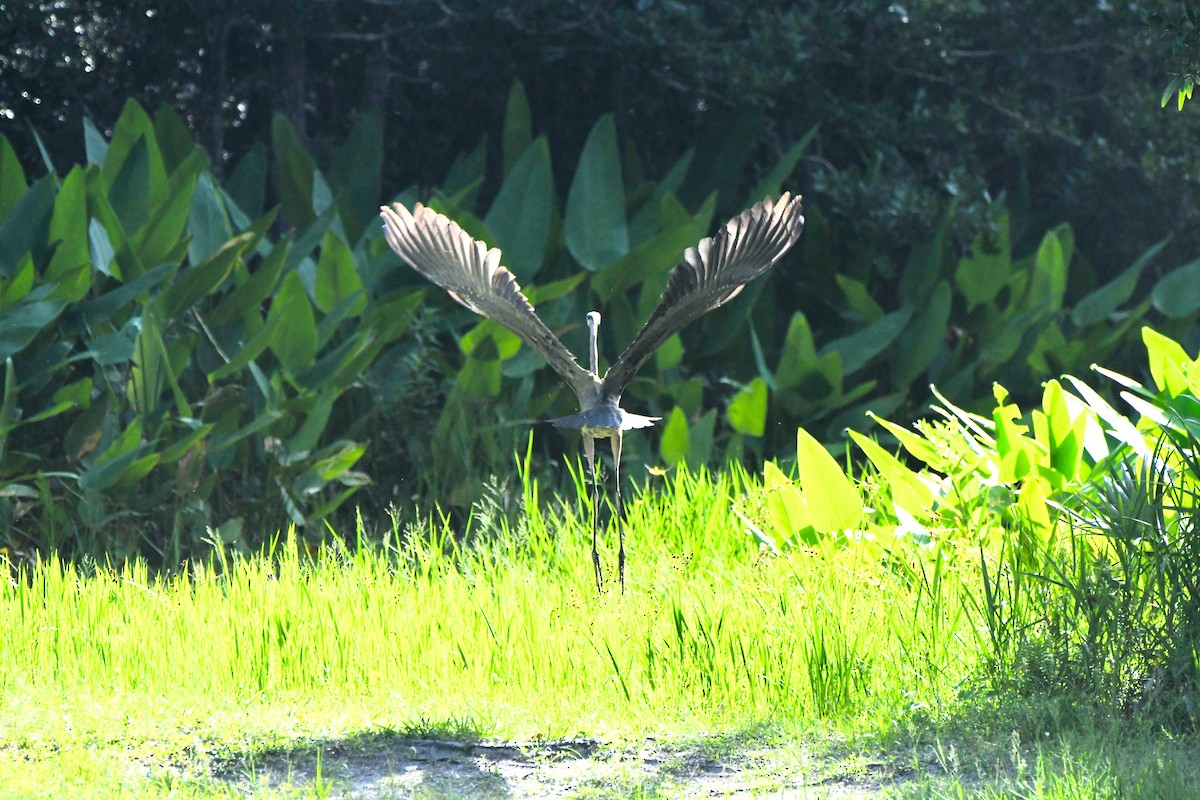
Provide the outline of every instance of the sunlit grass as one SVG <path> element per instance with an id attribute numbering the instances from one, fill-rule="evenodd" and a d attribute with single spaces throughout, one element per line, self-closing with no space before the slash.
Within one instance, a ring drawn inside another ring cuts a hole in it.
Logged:
<path id="1" fill-rule="evenodd" d="M 590 560 L 590 521 L 573 500 L 544 513 L 535 485 L 520 487 L 528 513 L 479 508 L 465 546 L 447 527 L 433 522 L 396 532 L 385 542 L 335 544 L 311 556 L 289 536 L 264 556 L 245 558 L 221 553 L 174 576 L 156 576 L 139 563 L 116 569 L 66 564 L 51 558 L 0 584 L 0 696 L 0 796 L 231 796 L 234 784 L 255 786 L 255 796 L 314 797 L 314 786 L 258 785 L 253 766 L 259 757 L 372 733 L 435 738 L 528 740 L 586 737 L 613 744 L 725 734 L 784 743 L 812 735 L 831 742 L 834 762 L 861 750 L 927 746 L 929 726 L 951 717 L 977 669 L 978 648 L 962 595 L 973 588 L 970 566 L 933 560 L 867 558 L 855 545 L 793 550 L 777 556 L 761 553 L 732 508 L 751 483 L 743 474 L 678 473 L 660 480 L 628 504 L 628 593 L 615 588 L 615 528 L 604 533 L 608 590 L 597 596 Z M 968 791 L 952 784 L 927 785 L 931 792 Z"/>

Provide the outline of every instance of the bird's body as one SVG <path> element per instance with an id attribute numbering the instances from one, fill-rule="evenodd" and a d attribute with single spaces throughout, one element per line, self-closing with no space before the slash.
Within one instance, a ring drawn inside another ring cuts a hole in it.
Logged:
<path id="1" fill-rule="evenodd" d="M 597 545 L 598 493 L 594 451 L 596 439 L 610 439 L 614 456 L 618 526 L 620 535 L 619 568 L 621 586 L 624 591 L 624 552 L 621 522 L 620 457 L 624 431 L 652 426 L 659 418 L 630 413 L 620 407 L 622 393 L 639 368 L 671 336 L 688 323 L 736 296 L 747 282 L 764 273 L 796 242 L 803 225 L 800 198 L 785 193 L 774 203 L 769 197 L 728 222 L 719 233 L 684 252 L 683 259 L 671 272 L 661 302 L 641 331 L 602 377 L 599 373 L 598 344 L 599 312 L 588 313 L 590 369 L 585 369 L 538 317 L 510 271 L 500 264 L 500 251 L 472 238 L 452 220 L 418 203 L 411 212 L 399 203 L 381 209 L 387 240 L 392 249 L 422 275 L 447 290 L 454 299 L 471 310 L 506 327 L 539 353 L 575 393 L 580 407 L 579 413 L 549 420 L 555 427 L 577 429 L 582 433 L 593 489 L 593 558 L 598 589 L 603 585 Z"/>

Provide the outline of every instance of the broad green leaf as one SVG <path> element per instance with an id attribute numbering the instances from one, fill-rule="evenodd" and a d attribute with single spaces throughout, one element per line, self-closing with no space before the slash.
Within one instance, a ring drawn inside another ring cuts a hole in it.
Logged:
<path id="1" fill-rule="evenodd" d="M 1083 476 L 1086 465 L 1082 462 L 1087 421 L 1085 414 L 1079 414 L 1073 418 L 1068 408 L 1061 384 L 1053 379 L 1046 382 L 1043 394 L 1042 409 L 1047 425 L 1047 438 L 1043 440 L 1049 452 L 1051 467 L 1068 481 L 1074 481 Z"/>
<path id="2" fill-rule="evenodd" d="M 1174 319 L 1187 317 L 1200 310 L 1200 258 L 1183 265 L 1168 273 L 1156 283 L 1151 294 L 1155 309 L 1168 318 Z"/>
<path id="3" fill-rule="evenodd" d="M 5 360 L 5 375 L 3 399 L 0 403 L 0 463 L 2 463 L 7 450 L 8 435 L 18 424 L 18 405 L 19 385 L 14 364 L 11 357 Z"/>
<path id="4" fill-rule="evenodd" d="M 895 436 L 909 454 L 936 470 L 943 472 L 947 471 L 944 460 L 931 443 L 913 430 L 901 426 L 868 411 L 867 415 Z"/>
<path id="5" fill-rule="evenodd" d="M 499 395 L 501 386 L 500 379 L 500 360 L 496 351 L 494 340 L 486 337 L 465 361 L 455 380 L 455 386 L 469 397 L 484 398 L 494 398 Z"/>
<path id="6" fill-rule="evenodd" d="M 946 346 L 945 342 L 950 317 L 952 300 L 950 285 L 943 279 L 934 288 L 924 309 L 900 336 L 892 353 L 893 361 L 891 369 L 893 384 L 898 387 L 907 387 L 928 370 L 937 356 Z"/>
<path id="7" fill-rule="evenodd" d="M 1168 239 L 1163 239 L 1143 252 L 1136 260 L 1115 279 L 1085 296 L 1077 303 L 1072 311 L 1072 321 L 1078 327 L 1107 322 L 1120 306 L 1129 299 L 1136 287 L 1144 267 L 1166 246 Z"/>
<path id="8" fill-rule="evenodd" d="M 252 308 L 257 308 L 273 291 L 284 268 L 290 248 L 290 240 L 284 239 L 276 244 L 245 281 L 227 294 L 215 312 L 214 317 L 220 324 L 228 324 L 241 317 Z"/>
<path id="9" fill-rule="evenodd" d="M 88 224 L 88 237 L 89 255 L 93 269 L 98 273 L 112 277 L 112 268 L 115 257 L 112 245 L 107 232 L 99 220 L 92 218 Z"/>
<path id="10" fill-rule="evenodd" d="M 215 423 L 205 423 L 192 430 L 182 438 L 162 450 L 160 464 L 170 464 L 180 459 L 197 444 L 205 438 L 215 427 Z"/>
<path id="11" fill-rule="evenodd" d="M 690 452 L 687 418 L 683 410 L 677 406 L 671 410 L 666 419 L 660 442 L 660 456 L 663 462 L 669 466 L 674 466 L 686 461 Z"/>
<path id="12" fill-rule="evenodd" d="M 0 222 L 3 222 L 21 201 L 28 189 L 25 175 L 18 158 L 8 139 L 0 133 Z"/>
<path id="13" fill-rule="evenodd" d="M 9 308 L 29 294 L 33 287 L 35 281 L 36 273 L 31 254 L 26 254 L 25 258 L 9 281 L 0 280 L 0 311 Z"/>
<path id="14" fill-rule="evenodd" d="M 799 385 L 805 375 L 811 370 L 811 366 L 816 360 L 817 356 L 811 330 L 806 317 L 802 312 L 796 312 L 792 317 L 788 328 L 775 372 L 775 381 L 780 388 L 795 387 Z"/>
<path id="15" fill-rule="evenodd" d="M 321 393 L 306 414 L 304 423 L 299 429 L 288 441 L 287 445 L 290 452 L 294 454 L 308 453 L 314 449 L 325 429 L 334 404 L 340 394 L 338 390 L 328 390 Z"/>
<path id="16" fill-rule="evenodd" d="M 154 209 L 147 225 L 133 234 L 130 243 L 142 264 L 157 265 L 169 260 L 178 263 L 182 261 L 188 243 L 182 240 L 192 204 L 197 181 L 202 172 L 207 175 L 204 153 L 196 148 L 192 153 L 176 170 L 169 179 L 169 191 L 166 200 Z"/>
<path id="17" fill-rule="evenodd" d="M 1061 307 L 1066 285 L 1067 273 L 1069 262 L 1061 235 L 1069 231 L 1068 227 L 1066 230 L 1050 230 L 1044 236 L 1034 259 L 1034 273 L 1029 288 L 1031 305 L 1039 305 L 1048 304 L 1050 309 L 1057 310 Z"/>
<path id="18" fill-rule="evenodd" d="M 383 165 L 383 136 L 382 119 L 377 109 L 356 114 L 349 134 L 335 155 L 329 171 L 330 186 L 338 193 L 342 221 L 349 242 L 357 241 L 366 226 L 374 226 L 377 221 Z"/>
<path id="19" fill-rule="evenodd" d="M 534 306 L 561 298 L 571 293 L 588 277 L 587 273 L 577 273 L 575 275 L 552 282 L 535 286 L 522 287 L 522 291 Z"/>
<path id="20" fill-rule="evenodd" d="M 687 217 L 686 224 L 664 227 L 660 233 L 644 241 L 605 269 L 591 277 L 590 286 L 605 304 L 615 295 L 641 283 L 651 276 L 666 274 L 681 261 L 684 251 L 695 244 L 703 237 L 708 225 L 708 219 L 702 213 L 693 218 Z M 677 204 L 672 197 L 667 196 L 663 202 Z M 707 206 L 711 214 L 711 205 Z"/>
<path id="21" fill-rule="evenodd" d="M 520 80 L 514 80 L 509 92 L 502 136 L 503 173 L 506 177 L 511 173 L 518 160 L 527 149 L 532 139 L 532 126 L 530 109 L 524 86 Z"/>
<path id="22" fill-rule="evenodd" d="M 161 162 L 154 164 L 147 138 L 142 136 L 134 143 L 113 179 L 108 195 L 110 205 L 126 232 L 135 232 L 148 222 L 152 208 L 157 207 L 159 201 L 165 198 L 166 178 Z M 151 186 L 156 180 L 160 180 L 162 188 L 157 197 L 152 193 Z M 162 174 L 153 175 L 155 168 Z"/>
<path id="23" fill-rule="evenodd" d="M 304 228 L 312 224 L 316 216 L 313 205 L 315 163 L 311 155 L 305 150 L 295 129 L 290 121 L 280 113 L 276 113 L 272 120 L 272 142 L 278 174 L 278 188 L 282 219 L 293 228 Z"/>
<path id="24" fill-rule="evenodd" d="M 84 491 L 102 492 L 114 487 L 128 476 L 136 475 L 146 467 L 146 462 L 140 460 L 146 448 L 142 447 L 135 450 L 94 462 L 90 467 L 80 474 L 78 484 Z M 157 460 L 157 453 L 152 456 Z"/>
<path id="25" fill-rule="evenodd" d="M 1160 392 L 1164 392 L 1169 396 L 1176 396 L 1189 389 L 1189 383 L 1187 373 L 1188 368 L 1193 361 L 1179 343 L 1145 325 L 1142 329 L 1142 338 L 1148 352 L 1149 366 L 1154 383 Z"/>
<path id="26" fill-rule="evenodd" d="M 255 236 L 248 232 L 232 238 L 207 260 L 181 272 L 173 284 L 160 295 L 159 304 L 164 319 L 171 319 L 217 289 L 227 278 L 243 252 Z"/>
<path id="27" fill-rule="evenodd" d="M 517 336 L 502 326 L 490 320 L 480 320 L 460 341 L 460 348 L 464 354 L 477 358 L 497 358 L 502 361 L 514 357 L 520 349 L 521 341 Z"/>
<path id="28" fill-rule="evenodd" d="M 135 251 L 130 247 L 129 236 L 109 203 L 99 171 L 90 168 L 88 172 L 88 196 L 90 217 L 102 225 L 115 255 L 114 259 L 109 265 L 109 273 L 119 280 L 133 280 L 144 274 L 146 270 Z"/>
<path id="29" fill-rule="evenodd" d="M 136 320 L 132 320 L 119 330 L 85 340 L 87 348 L 84 354 L 93 359 L 98 366 L 123 365 L 131 361 L 134 353 L 134 345 L 137 334 Z"/>
<path id="30" fill-rule="evenodd" d="M 990 303 L 1012 279 L 1012 263 L 1007 216 L 1001 216 L 998 240 L 991 244 L 981 235 L 972 243 L 970 255 L 960 260 L 955 272 L 955 281 L 960 291 L 966 299 L 968 313 L 981 304 Z"/>
<path id="31" fill-rule="evenodd" d="M 139 141 L 143 141 L 145 164 L 145 183 L 140 187 L 145 195 L 144 201 L 147 208 L 155 207 L 165 198 L 167 177 L 166 170 L 157 143 L 157 135 L 151 119 L 137 102 L 131 99 L 127 101 L 113 128 L 113 133 L 100 168 L 102 183 L 106 195 L 110 193 L 131 152 L 137 147 Z"/>
<path id="32" fill-rule="evenodd" d="M 474 207 L 475 196 L 485 177 L 488 139 L 485 134 L 473 151 L 462 153 L 453 162 L 441 187 L 442 191 L 448 195 L 462 194 L 461 203 L 468 207 Z"/>
<path id="33" fill-rule="evenodd" d="M 818 540 L 813 531 L 813 524 L 805 499 L 798 486 L 771 461 L 764 463 L 763 484 L 766 495 L 767 512 L 776 540 L 782 542 L 791 540 L 798 535 L 805 544 L 816 544 Z"/>
<path id="34" fill-rule="evenodd" d="M 83 167 L 75 166 L 63 181 L 55 200 L 54 210 L 49 229 L 49 240 L 58 243 L 44 274 L 44 279 L 51 282 L 60 282 L 80 268 L 90 268 L 86 183 Z"/>
<path id="35" fill-rule="evenodd" d="M 679 334 L 675 334 L 665 341 L 655 352 L 654 357 L 657 368 L 661 371 L 669 370 L 679 366 L 683 359 L 684 349 L 682 339 Z"/>
<path id="36" fill-rule="evenodd" d="M 293 484 L 293 490 L 297 495 L 306 496 L 313 494 L 332 481 L 337 480 L 347 472 L 361 457 L 366 450 L 363 446 L 355 443 L 342 441 L 321 450 L 321 457 L 315 460 L 311 468 L 297 478 Z"/>
<path id="37" fill-rule="evenodd" d="M 32 293 L 13 306 L 0 313 L 0 358 L 9 358 L 20 352 L 44 329 L 59 315 L 65 304 L 65 300 L 59 299 L 44 300 L 35 298 L 38 293 Z"/>
<path id="38" fill-rule="evenodd" d="M 696 420 L 688 429 L 688 451 L 686 462 L 690 469 L 697 470 L 704 466 L 711 458 L 716 418 L 716 409 L 710 409 Z"/>
<path id="39" fill-rule="evenodd" d="M 718 196 L 718 207 L 724 211 L 734 210 L 744 176 L 745 167 L 751 153 L 761 140 L 765 117 L 762 108 L 742 106 L 710 113 L 685 179 L 676 194 L 687 208 L 696 208 L 714 190 Z"/>
<path id="40" fill-rule="evenodd" d="M 327 232 L 323 240 L 321 251 L 316 267 L 316 275 L 313 298 L 316 305 L 323 313 L 328 314 L 341 304 L 354 298 L 347 312 L 351 317 L 361 315 L 367 306 L 362 282 L 356 270 L 353 254 L 343 240 L 331 232 Z"/>
<path id="41" fill-rule="evenodd" d="M 940 217 L 936 231 L 929 240 L 913 248 L 907 258 L 897 285 L 897 291 L 900 302 L 922 309 L 934 287 L 939 284 L 943 272 L 947 239 L 952 221 L 955 217 L 957 206 L 957 198 L 952 198 Z M 810 234 L 809 227 L 806 223 L 805 237 Z"/>
<path id="42" fill-rule="evenodd" d="M 85 117 L 83 121 L 85 152 L 87 164 L 99 166 L 103 165 L 108 148 L 108 142 L 90 118 Z"/>
<path id="43" fill-rule="evenodd" d="M 134 280 L 123 284 L 117 288 L 96 297 L 90 298 L 78 304 L 75 308 L 90 325 L 108 322 L 112 316 L 124 308 L 142 293 L 150 290 L 175 275 L 177 264 L 164 263 Z"/>
<path id="44" fill-rule="evenodd" d="M 92 404 L 92 394 L 93 382 L 91 378 L 83 378 L 60 387 L 52 396 L 52 401 L 57 404 L 68 404 L 74 407 L 87 408 Z"/>
<path id="45" fill-rule="evenodd" d="M 838 274 L 834 277 L 846 300 L 850 311 L 861 320 L 868 323 L 874 322 L 884 316 L 884 311 L 870 294 L 865 285 L 860 281 L 846 275 Z"/>
<path id="46" fill-rule="evenodd" d="M 135 343 L 129 388 L 129 395 L 135 411 L 144 418 L 155 411 L 165 382 L 163 359 L 163 346 L 158 324 L 152 309 L 147 308 L 140 319 L 140 330 Z"/>
<path id="47" fill-rule="evenodd" d="M 817 132 L 817 127 L 813 126 L 803 136 L 784 153 L 777 165 L 768 172 L 750 194 L 747 204 L 748 206 L 760 201 L 766 197 L 776 198 L 780 195 L 783 183 L 789 179 L 795 171 L 797 165 L 807 147 Z"/>
<path id="48" fill-rule="evenodd" d="M 505 263 L 523 281 L 532 278 L 541 268 L 544 260 L 554 208 L 554 191 L 549 150 L 546 137 L 539 137 L 524 152 L 509 171 L 484 221 L 499 247 L 503 250 Z"/>
<path id="49" fill-rule="evenodd" d="M 200 175 L 195 185 L 190 211 L 186 216 L 187 230 L 191 237 L 188 253 L 189 259 L 193 265 L 202 263 L 209 258 L 232 237 L 233 231 L 221 200 L 220 194 L 210 174 L 206 172 Z"/>
<path id="50" fill-rule="evenodd" d="M 1049 531 L 1053 524 L 1050 514 L 1050 507 L 1049 501 L 1051 488 L 1044 479 L 1034 475 L 1029 475 L 1022 481 L 1019 493 L 1018 507 L 1024 512 L 1025 517 L 1043 531 Z"/>
<path id="51" fill-rule="evenodd" d="M 274 335 L 269 346 L 283 367 L 290 372 L 296 372 L 312 361 L 315 355 L 317 342 L 316 328 L 312 306 L 296 272 L 291 272 L 284 279 L 273 301 L 268 317 L 268 324 L 275 318 Z"/>
<path id="52" fill-rule="evenodd" d="M 1117 411 L 1092 388 L 1073 376 L 1067 375 L 1066 378 L 1073 386 L 1086 407 L 1108 426 L 1107 430 L 1114 438 L 1130 447 L 1133 452 L 1144 458 L 1151 456 L 1144 436 L 1127 416 Z"/>
<path id="53" fill-rule="evenodd" d="M 265 149 L 261 142 L 256 142 L 253 146 L 240 160 L 224 184 L 225 191 L 242 211 L 251 217 L 257 217 L 263 213 L 267 169 Z"/>
<path id="54" fill-rule="evenodd" d="M 164 104 L 155 112 L 153 121 L 156 139 L 166 169 L 169 175 L 200 150 L 195 143 L 186 125 L 175 110 Z"/>
<path id="55" fill-rule="evenodd" d="M 272 343 L 275 335 L 275 328 L 279 325 L 282 315 L 269 315 L 266 321 L 250 338 L 239 351 L 231 356 L 228 362 L 209 373 L 207 377 L 210 384 L 215 383 L 242 370 L 255 358 Z"/>
<path id="56" fill-rule="evenodd" d="M 564 236 L 568 250 L 575 259 L 589 271 L 599 271 L 625 254 L 629 248 L 629 235 L 625 216 L 624 191 L 614 118 L 611 114 L 601 118 L 592 129 L 585 144 L 567 196 L 564 224 Z"/>
<path id="57" fill-rule="evenodd" d="M 847 434 L 860 448 L 880 473 L 894 503 L 915 518 L 927 521 L 933 509 L 934 495 L 929 485 L 922 480 L 920 476 L 871 438 L 853 430 L 848 430 Z"/>
<path id="58" fill-rule="evenodd" d="M 1050 318 L 1045 307 L 1034 307 L 1013 316 L 1005 321 L 998 330 L 992 332 L 980 350 L 979 358 L 985 369 L 997 365 L 1007 364 L 1014 356 L 1022 344 L 1027 334 L 1040 323 L 1046 323 Z"/>
<path id="59" fill-rule="evenodd" d="M 660 229 L 666 229 L 661 224 L 665 198 L 670 194 L 675 205 L 682 210 L 682 216 L 687 216 L 687 212 L 674 196 L 686 175 L 691 161 L 694 155 L 694 150 L 689 149 L 672 167 L 664 178 L 655 185 L 654 191 L 633 214 L 629 222 L 629 232 L 631 244 L 639 244 L 647 239 Z M 711 221 L 707 221 L 703 229 L 707 230 Z"/>
<path id="60" fill-rule="evenodd" d="M 766 382 L 761 378 L 755 378 L 749 385 L 741 390 L 731 399 L 727 411 L 727 418 L 735 431 L 751 436 L 760 437 L 764 435 L 767 413 L 768 388 Z"/>
<path id="61" fill-rule="evenodd" d="M 835 352 L 841 357 L 843 375 L 851 375 L 866 365 L 870 360 L 890 346 L 905 328 L 912 314 L 912 307 L 905 307 L 888 314 L 855 333 L 832 341 L 821 351 L 821 356 Z"/>
<path id="62" fill-rule="evenodd" d="M 829 532 L 857 528 L 862 516 L 862 500 L 857 490 L 837 462 L 822 445 L 802 428 L 797 428 L 797 465 L 806 506 L 814 527 L 820 532 Z"/>
<path id="63" fill-rule="evenodd" d="M 34 183 L 0 225 L 0 278 L 10 278 L 27 254 L 32 253 L 35 261 L 40 264 L 46 245 L 56 197 L 56 177 L 50 173 Z"/>

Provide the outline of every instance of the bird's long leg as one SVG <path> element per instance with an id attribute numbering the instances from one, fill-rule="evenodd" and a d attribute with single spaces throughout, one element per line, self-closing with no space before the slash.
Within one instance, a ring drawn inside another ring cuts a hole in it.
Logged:
<path id="1" fill-rule="evenodd" d="M 597 544 L 598 534 L 599 500 L 599 489 L 596 469 L 595 448 L 595 439 L 585 434 L 584 438 L 585 456 L 588 464 L 592 489 L 593 544 L 592 553 L 597 589 L 598 593 L 602 593 L 603 578 Z"/>
<path id="2" fill-rule="evenodd" d="M 623 544 L 624 523 L 623 516 L 620 471 L 620 462 L 623 432 L 618 430 L 612 437 L 612 444 L 616 485 L 616 508 L 617 524 L 619 535 L 619 548 L 618 555 L 619 577 L 622 595 L 625 590 L 625 552 Z"/>

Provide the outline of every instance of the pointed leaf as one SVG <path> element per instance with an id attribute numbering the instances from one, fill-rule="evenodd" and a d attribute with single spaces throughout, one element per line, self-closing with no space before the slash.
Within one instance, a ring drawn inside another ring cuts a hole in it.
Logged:
<path id="1" fill-rule="evenodd" d="M 195 185 L 190 212 L 187 216 L 187 230 L 191 237 L 188 251 L 189 259 L 192 264 L 200 264 L 209 258 L 232 237 L 233 232 L 218 190 L 211 175 L 206 172 L 200 175 Z"/>
<path id="2" fill-rule="evenodd" d="M 296 372 L 311 362 L 315 355 L 317 344 L 317 335 L 312 306 L 297 273 L 292 271 L 284 279 L 273 301 L 268 317 L 269 324 L 274 317 L 275 328 L 270 347 L 282 366 L 290 372 Z"/>
<path id="3" fill-rule="evenodd" d="M 1103 286 L 1091 292 L 1080 300 L 1072 311 L 1072 321 L 1078 327 L 1106 322 L 1122 303 L 1127 301 L 1135 289 L 1144 268 L 1166 245 L 1168 240 L 1163 239 L 1143 252 L 1133 263 L 1116 278 Z"/>
<path id="4" fill-rule="evenodd" d="M 257 217 L 263 213 L 267 169 L 265 149 L 261 142 L 257 142 L 242 158 L 224 183 L 224 190 L 244 213 L 252 217 Z"/>
<path id="5" fill-rule="evenodd" d="M 1200 258 L 1183 265 L 1168 273 L 1156 283 L 1151 294 L 1154 306 L 1160 313 L 1169 318 L 1174 319 L 1187 317 L 1200 310 Z"/>
<path id="6" fill-rule="evenodd" d="M 625 215 L 623 181 L 614 119 L 611 114 L 600 119 L 592 129 L 584 146 L 567 198 L 564 225 L 564 235 L 568 250 L 578 262 L 591 272 L 599 271 L 626 253 L 629 248 L 629 238 Z"/>
<path id="7" fill-rule="evenodd" d="M 955 283 L 968 302 L 967 309 L 968 313 L 979 305 L 991 302 L 1012 279 L 1012 263 L 1007 215 L 1000 219 L 1000 232 L 996 243 L 989 243 L 981 234 L 972 244 L 970 256 L 961 259 L 955 271 Z"/>
<path id="8" fill-rule="evenodd" d="M 57 317 L 64 307 L 66 301 L 62 299 L 33 299 L 40 292 L 34 292 L 0 314 L 0 359 L 11 357 L 22 351 L 33 339 Z"/>
<path id="9" fill-rule="evenodd" d="M 761 378 L 755 378 L 748 386 L 738 392 L 731 400 L 727 412 L 727 417 L 732 427 L 739 433 L 757 437 L 764 436 L 766 420 L 768 392 L 766 382 Z"/>
<path id="10" fill-rule="evenodd" d="M 539 137 L 525 151 L 511 168 L 484 221 L 499 247 L 503 250 L 506 264 L 523 283 L 533 277 L 543 265 L 554 207 L 554 191 L 549 150 L 546 137 Z"/>
<path id="11" fill-rule="evenodd" d="M 48 174 L 33 184 L 0 226 L 0 278 L 10 279 L 26 255 L 32 252 L 35 262 L 41 264 L 47 242 L 50 223 L 52 218 L 56 192 L 56 177 L 52 174 Z"/>
<path id="12" fill-rule="evenodd" d="M 19 203 L 28 189 L 24 172 L 17 156 L 8 139 L 0 133 L 0 222 L 3 222 Z"/>
<path id="13" fill-rule="evenodd" d="M 346 312 L 351 316 L 359 316 L 366 308 L 366 298 L 363 292 L 363 284 L 356 271 L 354 257 L 346 243 L 331 232 L 327 232 L 324 238 L 320 256 L 317 263 L 315 284 L 313 298 L 316 305 L 323 313 L 329 314 L 343 302 L 355 298 Z"/>
<path id="14" fill-rule="evenodd" d="M 248 232 L 231 239 L 210 258 L 204 262 L 182 271 L 174 283 L 160 295 L 159 304 L 164 319 L 171 319 L 181 312 L 185 311 L 202 298 L 216 290 L 230 274 L 235 264 L 255 236 Z"/>
<path id="15" fill-rule="evenodd" d="M 664 463 L 670 466 L 674 466 L 686 460 L 690 451 L 687 420 L 684 411 L 676 405 L 667 416 L 660 442 L 660 455 Z"/>
<path id="16" fill-rule="evenodd" d="M 303 146 L 295 129 L 289 120 L 279 112 L 272 117 L 272 142 L 278 173 L 278 187 L 282 219 L 294 228 L 304 228 L 310 225 L 316 217 L 313 206 L 315 162 Z"/>
<path id="17" fill-rule="evenodd" d="M 797 429 L 797 465 L 806 505 L 811 516 L 813 526 L 819 531 L 826 532 L 856 528 L 862 517 L 862 500 L 857 490 L 837 462 L 822 445 L 802 428 Z"/>
<path id="18" fill-rule="evenodd" d="M 531 142 L 532 136 L 532 128 L 530 108 L 523 83 L 518 79 L 513 82 L 509 93 L 502 137 L 503 165 L 503 175 L 508 176 Z"/>
<path id="19" fill-rule="evenodd" d="M 920 376 L 926 372 L 945 345 L 951 310 L 952 299 L 950 285 L 943 279 L 936 284 L 923 311 L 901 335 L 893 351 L 892 376 L 894 386 L 907 387 Z"/>
<path id="20" fill-rule="evenodd" d="M 855 333 L 832 341 L 821 352 L 822 357 L 831 352 L 837 352 L 842 359 L 842 375 L 850 375 L 862 368 L 873 358 L 891 345 L 905 328 L 912 314 L 912 307 L 905 307 L 888 314 Z"/>
<path id="21" fill-rule="evenodd" d="M 356 242 L 367 225 L 373 226 L 377 219 L 382 192 L 381 187 L 383 164 L 383 129 L 381 115 L 376 109 L 356 114 L 349 134 L 335 155 L 329 171 L 329 183 L 338 195 L 342 221 L 346 229 L 347 241 Z"/>

